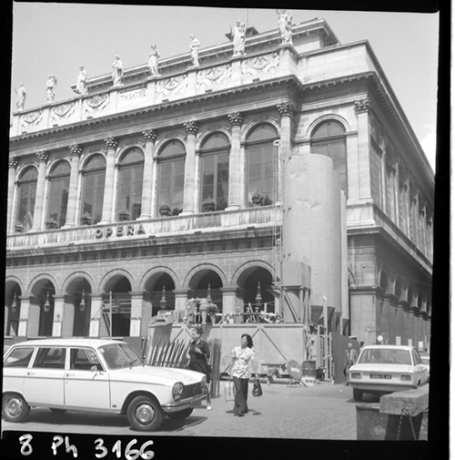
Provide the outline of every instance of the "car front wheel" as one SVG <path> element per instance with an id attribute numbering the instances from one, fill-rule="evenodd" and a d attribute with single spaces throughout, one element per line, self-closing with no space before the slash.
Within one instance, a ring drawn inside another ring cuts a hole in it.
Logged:
<path id="1" fill-rule="evenodd" d="M 156 430 L 161 426 L 163 419 L 162 409 L 158 403 L 149 397 L 145 396 L 138 396 L 132 400 L 128 407 L 127 414 L 128 420 L 132 428 L 137 431 L 152 431 Z"/>
<path id="2" fill-rule="evenodd" d="M 194 409 L 190 408 L 177 412 L 170 413 L 166 414 L 172 419 L 180 420 L 183 419 L 188 418 L 186 417 L 190 416 Z"/>
<path id="3" fill-rule="evenodd" d="M 17 394 L 8 394 L 3 397 L 3 411 L 2 409 L 4 419 L 8 421 L 18 423 L 22 421 L 26 418 L 30 411 L 30 407 L 22 396 Z"/>
<path id="4" fill-rule="evenodd" d="M 362 400 L 363 392 L 357 389 L 353 389 L 353 397 L 355 401 L 360 401 Z"/>

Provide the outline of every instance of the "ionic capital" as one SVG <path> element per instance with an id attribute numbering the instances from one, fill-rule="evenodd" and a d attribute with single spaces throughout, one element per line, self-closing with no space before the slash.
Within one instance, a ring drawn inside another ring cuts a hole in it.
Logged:
<path id="1" fill-rule="evenodd" d="M 364 112 L 369 112 L 369 111 L 371 107 L 371 101 L 368 97 L 363 99 L 354 101 L 354 109 L 356 114 L 358 114 Z"/>
<path id="2" fill-rule="evenodd" d="M 183 123 L 185 129 L 188 135 L 189 134 L 196 134 L 198 130 L 198 126 L 196 121 L 193 120 L 188 122 Z"/>
<path id="3" fill-rule="evenodd" d="M 143 135 L 146 141 L 150 141 L 153 142 L 155 141 L 157 136 L 156 132 L 152 129 L 147 129 L 143 131 L 142 130 L 142 135 Z"/>
<path id="4" fill-rule="evenodd" d="M 106 138 L 105 137 L 104 141 L 106 145 L 107 148 L 114 149 L 117 147 L 118 143 L 116 139 L 114 137 L 110 136 Z"/>
<path id="5" fill-rule="evenodd" d="M 227 115 L 229 120 L 232 125 L 241 125 L 243 121 L 243 117 L 241 113 L 239 112 L 234 112 Z"/>
<path id="6" fill-rule="evenodd" d="M 47 161 L 49 157 L 48 153 L 43 150 L 40 151 L 36 153 L 36 154 L 40 162 L 47 162 Z"/>
<path id="7" fill-rule="evenodd" d="M 279 112 L 281 116 L 292 116 L 294 111 L 294 106 L 292 102 L 288 101 L 285 101 L 278 104 L 277 105 L 278 112 Z"/>
<path id="8" fill-rule="evenodd" d="M 79 144 L 73 144 L 69 146 L 70 152 L 72 156 L 80 156 L 82 152 L 82 149 Z"/>
<path id="9" fill-rule="evenodd" d="M 16 168 L 18 164 L 18 161 L 16 157 L 12 157 L 10 158 L 9 159 L 9 168 Z"/>

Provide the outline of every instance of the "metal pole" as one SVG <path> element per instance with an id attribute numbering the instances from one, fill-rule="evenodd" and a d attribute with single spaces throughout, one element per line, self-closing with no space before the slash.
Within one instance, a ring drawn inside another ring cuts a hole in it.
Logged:
<path id="1" fill-rule="evenodd" d="M 328 352 L 328 322 L 327 301 L 327 297 L 323 296 L 322 298 L 323 302 L 323 306 L 324 326 L 325 331 L 324 334 L 324 365 L 327 369 L 328 371 L 328 364 L 327 360 Z M 327 365 L 326 367 L 326 363 L 327 361 Z"/>
<path id="2" fill-rule="evenodd" d="M 110 340 L 112 340 L 112 291 L 110 291 L 110 306 L 109 310 L 110 324 L 109 328 Z"/>

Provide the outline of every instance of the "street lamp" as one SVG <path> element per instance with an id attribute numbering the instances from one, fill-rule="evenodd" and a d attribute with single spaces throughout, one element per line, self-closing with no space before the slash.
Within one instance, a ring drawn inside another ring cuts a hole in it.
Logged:
<path id="1" fill-rule="evenodd" d="M 256 311 L 259 311 L 261 307 L 263 299 L 262 301 L 262 299 L 260 291 L 261 287 L 260 285 L 260 281 L 258 281 L 257 292 L 257 294 L 255 300 L 255 307 Z"/>
<path id="2" fill-rule="evenodd" d="M 83 289 L 81 301 L 79 307 L 81 312 L 84 312 L 86 307 L 85 295 L 85 290 Z"/>
<path id="3" fill-rule="evenodd" d="M 15 291 L 13 299 L 11 306 L 11 310 L 12 312 L 16 312 L 17 304 L 17 294 Z"/>
<path id="4" fill-rule="evenodd" d="M 207 294 L 207 299 L 210 303 L 212 299 L 211 298 L 211 290 L 210 283 L 208 283 Z"/>
<path id="5" fill-rule="evenodd" d="M 166 297 L 165 285 L 163 285 L 162 292 L 162 297 L 160 301 L 160 307 L 161 309 L 165 309 L 167 304 Z"/>
<path id="6" fill-rule="evenodd" d="M 50 310 L 51 306 L 49 299 L 49 291 L 47 291 L 46 297 L 44 305 L 44 310 L 47 314 Z"/>

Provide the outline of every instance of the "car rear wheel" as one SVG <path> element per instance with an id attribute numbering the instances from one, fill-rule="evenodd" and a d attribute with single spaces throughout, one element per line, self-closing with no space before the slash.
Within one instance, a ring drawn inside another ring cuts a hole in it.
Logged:
<path id="1" fill-rule="evenodd" d="M 194 409 L 190 408 L 177 412 L 170 413 L 166 414 L 172 419 L 180 420 L 183 419 L 188 418 L 186 417 L 190 416 Z"/>
<path id="2" fill-rule="evenodd" d="M 22 421 L 26 418 L 30 411 L 30 407 L 22 396 L 17 394 L 8 394 L 3 397 L 3 407 L 2 411 L 4 419 L 8 421 L 18 423 Z"/>
<path id="3" fill-rule="evenodd" d="M 64 409 L 54 408 L 50 408 L 51 411 L 56 414 L 62 414 L 66 412 L 68 410 Z"/>
<path id="4" fill-rule="evenodd" d="M 357 389 L 353 389 L 353 397 L 355 401 L 360 401 L 362 400 L 363 392 Z"/>
<path id="5" fill-rule="evenodd" d="M 128 407 L 127 414 L 128 420 L 132 428 L 137 431 L 152 431 L 156 430 L 161 426 L 163 419 L 163 413 L 159 404 L 151 398 L 146 396 L 138 396 L 132 400 Z"/>

